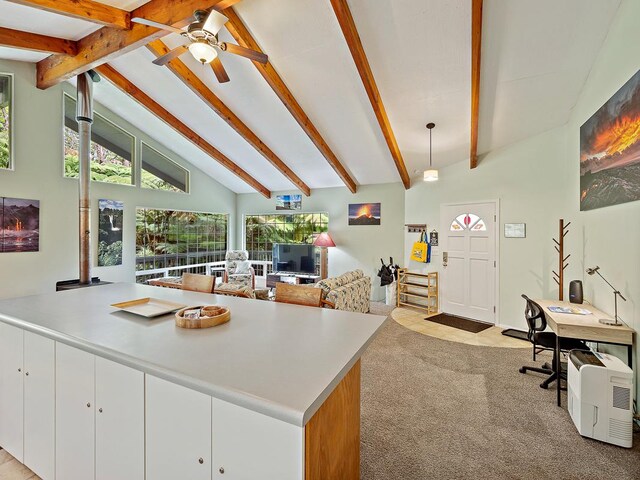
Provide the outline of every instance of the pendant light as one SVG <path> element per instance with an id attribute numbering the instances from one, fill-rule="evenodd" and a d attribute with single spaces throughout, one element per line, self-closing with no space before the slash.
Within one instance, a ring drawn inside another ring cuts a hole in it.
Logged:
<path id="1" fill-rule="evenodd" d="M 432 130 L 435 126 L 435 123 L 431 122 L 426 125 L 426 127 L 429 131 L 430 142 L 429 157 L 429 169 L 424 171 L 423 181 L 428 182 L 433 182 L 438 180 L 438 169 L 433 169 L 432 164 Z"/>

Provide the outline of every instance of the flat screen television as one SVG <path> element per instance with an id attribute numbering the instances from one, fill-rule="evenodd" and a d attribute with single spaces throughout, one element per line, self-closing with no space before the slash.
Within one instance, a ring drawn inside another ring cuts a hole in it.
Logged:
<path id="1" fill-rule="evenodd" d="M 314 274 L 316 270 L 315 253 L 315 246 L 306 244 L 273 244 L 273 272 L 284 272 Z"/>

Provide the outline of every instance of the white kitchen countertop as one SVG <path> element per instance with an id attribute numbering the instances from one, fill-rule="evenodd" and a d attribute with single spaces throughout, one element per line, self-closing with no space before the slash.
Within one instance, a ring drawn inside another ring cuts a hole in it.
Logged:
<path id="1" fill-rule="evenodd" d="M 135 284 L 118 283 L 55 293 L 0 300 L 0 320 L 215 397 L 298 426 L 304 426 L 359 358 L 384 322 L 385 317 L 226 296 L 213 295 Z M 173 314 L 150 319 L 117 310 L 111 304 L 145 297 L 153 297 L 190 305 L 219 304 L 229 306 L 232 321 L 214 328 L 189 330 L 176 327 Z"/>

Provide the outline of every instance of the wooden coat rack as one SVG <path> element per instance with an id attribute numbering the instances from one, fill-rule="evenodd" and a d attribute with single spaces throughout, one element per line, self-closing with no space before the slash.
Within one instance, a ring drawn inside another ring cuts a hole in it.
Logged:
<path id="1" fill-rule="evenodd" d="M 554 270 L 552 271 L 555 281 L 559 287 L 559 301 L 563 301 L 564 270 L 570 265 L 566 262 L 571 255 L 564 256 L 564 238 L 569 232 L 568 228 L 571 222 L 564 224 L 564 219 L 559 219 L 559 240 L 553 239 L 556 245 L 554 246 L 559 255 L 558 273 Z"/>

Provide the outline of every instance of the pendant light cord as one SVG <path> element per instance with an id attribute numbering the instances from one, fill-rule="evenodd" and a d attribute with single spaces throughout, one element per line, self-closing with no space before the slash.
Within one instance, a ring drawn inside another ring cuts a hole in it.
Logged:
<path id="1" fill-rule="evenodd" d="M 429 129 L 430 139 L 430 168 L 432 168 L 432 129 Z"/>

